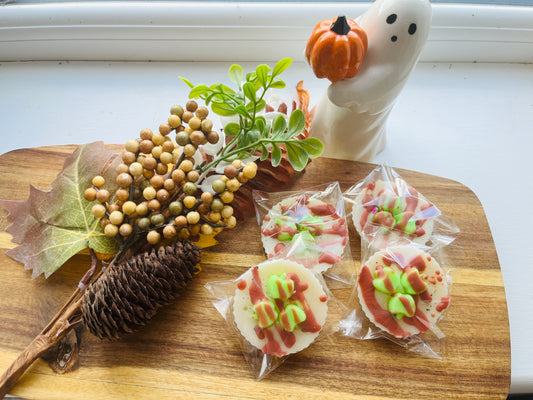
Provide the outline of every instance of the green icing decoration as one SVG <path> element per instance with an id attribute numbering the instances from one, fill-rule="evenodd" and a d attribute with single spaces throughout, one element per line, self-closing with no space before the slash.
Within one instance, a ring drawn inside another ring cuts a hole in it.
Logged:
<path id="1" fill-rule="evenodd" d="M 317 225 L 320 229 L 321 228 L 323 224 L 323 220 L 319 217 L 309 215 L 311 216 L 307 216 L 300 221 L 298 225 L 298 229 L 301 231 L 305 231 L 310 233 L 311 235 L 315 235 L 316 233 L 316 229 Z"/>
<path id="2" fill-rule="evenodd" d="M 388 311 L 395 317 L 399 319 L 405 316 L 410 317 L 414 315 L 416 309 L 416 305 L 414 300 L 412 296 L 408 294 L 403 294 L 399 293 L 394 295 L 389 299 L 388 304 Z M 411 312 L 407 309 L 402 301 L 402 298 L 407 300 L 410 306 Z"/>
<path id="3" fill-rule="evenodd" d="M 409 219 L 403 229 L 406 233 L 412 234 L 416 232 L 416 221 L 412 219 Z M 397 224 L 401 226 L 403 218 L 404 218 L 404 213 L 400 213 L 400 214 L 395 215 L 395 219 L 396 223 Z"/>
<path id="4" fill-rule="evenodd" d="M 272 275 L 268 278 L 267 285 L 267 292 L 271 298 L 276 299 L 286 300 L 291 297 L 294 291 L 294 281 L 287 277 L 285 272 L 280 276 L 276 275 Z"/>
<path id="5" fill-rule="evenodd" d="M 257 321 L 259 328 L 267 328 L 271 326 L 275 323 L 279 316 L 279 311 L 277 307 L 274 302 L 265 299 L 261 301 L 254 304 L 254 309 L 253 318 Z"/>
<path id="6" fill-rule="evenodd" d="M 376 273 L 372 283 L 376 290 L 386 294 L 392 294 L 398 292 L 401 288 L 400 276 L 395 270 L 389 267 L 385 267 L 381 270 L 378 270 Z M 388 288 L 386 282 L 387 280 L 391 282 L 392 288 Z"/>
<path id="7" fill-rule="evenodd" d="M 404 290 L 402 291 L 405 293 L 412 295 L 420 294 L 426 290 L 427 286 L 422 280 L 423 285 L 424 283 L 424 287 L 422 290 L 418 291 L 415 290 L 410 283 L 408 278 L 410 273 L 411 274 L 415 274 L 418 276 L 420 275 L 418 269 L 414 268 L 412 268 L 402 274 L 400 278 L 401 284 Z"/>
<path id="8" fill-rule="evenodd" d="M 280 320 L 285 330 L 291 332 L 295 330 L 300 323 L 306 320 L 306 314 L 304 310 L 299 306 L 295 304 L 290 304 L 285 307 L 285 309 L 280 315 Z"/>
<path id="9" fill-rule="evenodd" d="M 283 228 L 284 227 L 289 227 L 291 230 L 297 232 L 298 228 L 296 221 L 292 218 L 288 217 L 281 217 L 277 219 L 276 218 L 275 224 Z M 278 234 L 277 239 L 281 241 L 287 241 L 291 240 L 293 236 L 289 232 L 283 231 Z"/>

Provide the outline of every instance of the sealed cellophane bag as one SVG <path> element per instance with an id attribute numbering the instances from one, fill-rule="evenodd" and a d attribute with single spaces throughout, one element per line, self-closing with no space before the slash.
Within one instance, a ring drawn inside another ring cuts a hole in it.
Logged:
<path id="1" fill-rule="evenodd" d="M 334 298 L 321 275 L 303 264 L 302 259 L 308 263 L 317 250 L 312 248 L 315 244 L 309 243 L 300 236 L 296 236 L 279 252 L 265 261 L 251 267 L 234 280 L 211 282 L 204 285 L 213 297 L 213 304 L 226 322 L 229 334 L 234 335 L 242 350 L 244 357 L 256 379 L 263 378 L 279 366 L 292 354 L 302 351 L 312 351 L 312 344 L 333 333 L 339 328 L 339 322 L 345 312 L 345 308 Z"/>

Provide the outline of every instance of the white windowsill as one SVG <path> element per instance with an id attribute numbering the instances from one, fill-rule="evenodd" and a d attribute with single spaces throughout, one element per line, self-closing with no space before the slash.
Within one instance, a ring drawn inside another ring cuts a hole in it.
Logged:
<path id="1" fill-rule="evenodd" d="M 215 3 L 136 3 L 94 2 L 73 6 L 63 3 L 42 5 L 0 6 L 0 132 L 0 153 L 22 147 L 91 142 L 97 139 L 118 144 L 136 135 L 141 128 L 157 126 L 166 119 L 170 105 L 185 101 L 187 89 L 177 76 L 184 76 L 195 82 L 209 83 L 223 81 L 230 63 L 239 62 L 250 68 L 258 63 L 291 56 L 296 62 L 284 75 L 290 89 L 302 78 L 315 105 L 328 83 L 315 78 L 303 59 L 303 48 L 313 27 L 318 21 L 342 13 L 353 18 L 365 11 L 369 4 L 329 3 L 321 4 Z M 522 202 L 533 198 L 531 159 L 533 115 L 533 64 L 533 46 L 533 7 L 463 6 L 433 4 L 433 22 L 429 40 L 418 65 L 394 107 L 388 123 L 388 145 L 375 161 L 454 179 L 468 186 L 478 195 L 485 209 L 497 248 L 507 293 L 512 343 L 512 393 L 533 392 L 533 344 L 528 335 L 533 329 L 533 318 L 529 318 L 533 304 L 533 258 L 529 231 L 533 223 L 533 214 L 524 211 L 527 206 L 516 206 L 516 199 L 501 194 L 502 187 L 524 187 L 518 199 Z M 284 94 L 291 99 L 291 90 Z"/>
<path id="2" fill-rule="evenodd" d="M 355 18 L 368 8 L 368 3 L 311 3 L 153 2 L 88 2 L 75 4 L 59 3 L 0 6 L 0 61 L 34 60 L 53 60 L 218 61 L 269 61 L 291 56 L 297 61 L 303 61 L 303 47 L 314 25 L 321 20 L 340 14 Z M 430 62 L 533 62 L 533 7 L 434 4 L 432 27 L 429 38 L 421 59 Z"/>

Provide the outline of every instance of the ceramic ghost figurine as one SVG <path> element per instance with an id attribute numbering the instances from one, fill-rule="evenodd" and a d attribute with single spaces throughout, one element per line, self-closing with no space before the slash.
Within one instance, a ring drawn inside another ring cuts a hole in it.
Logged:
<path id="1" fill-rule="evenodd" d="M 322 140 L 325 145 L 323 156 L 344 159 L 363 161 L 370 161 L 384 148 L 386 140 L 386 121 L 395 100 L 404 86 L 417 61 L 428 36 L 431 22 L 431 7 L 428 0 L 376 0 L 366 13 L 359 17 L 356 21 L 366 32 L 368 39 L 368 49 L 359 72 L 355 77 L 339 81 L 330 85 L 316 108 L 311 128 L 311 135 Z"/>

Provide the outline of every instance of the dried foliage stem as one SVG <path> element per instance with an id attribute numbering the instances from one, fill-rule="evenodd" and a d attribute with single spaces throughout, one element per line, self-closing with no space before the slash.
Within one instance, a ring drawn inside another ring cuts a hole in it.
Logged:
<path id="1" fill-rule="evenodd" d="M 74 292 L 58 313 L 54 316 L 47 326 L 41 331 L 11 365 L 0 378 L 0 398 L 3 398 L 23 374 L 37 359 L 43 355 L 65 337 L 69 331 L 82 322 L 81 311 L 81 306 L 84 292 L 89 285 L 84 286 L 80 285 Z M 92 265 L 90 271 L 96 268 L 97 259 L 91 250 L 92 260 Z M 94 277 L 93 282 L 99 279 L 105 271 L 100 270 Z"/>

